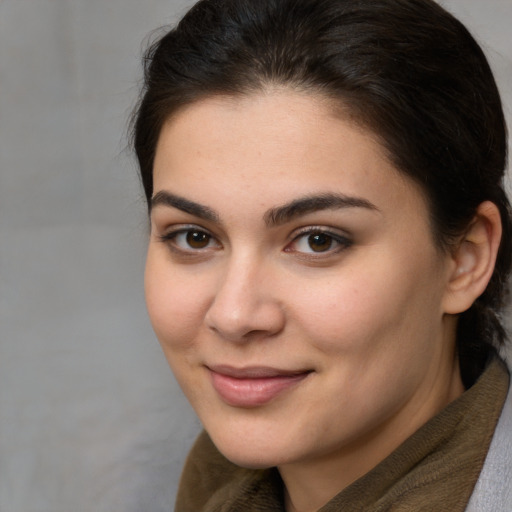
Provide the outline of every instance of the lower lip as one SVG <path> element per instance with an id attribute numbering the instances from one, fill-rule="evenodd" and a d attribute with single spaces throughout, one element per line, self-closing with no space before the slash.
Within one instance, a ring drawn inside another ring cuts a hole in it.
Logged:
<path id="1" fill-rule="evenodd" d="M 290 375 L 256 378 L 236 378 L 211 371 L 212 385 L 223 401 L 232 406 L 249 408 L 263 405 L 269 402 L 285 391 L 299 383 L 307 377 L 310 373 L 303 373 L 295 375 Z"/>

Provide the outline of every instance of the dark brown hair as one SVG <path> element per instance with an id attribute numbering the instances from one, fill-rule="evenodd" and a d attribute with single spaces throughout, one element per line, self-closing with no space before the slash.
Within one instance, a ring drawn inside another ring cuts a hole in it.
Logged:
<path id="1" fill-rule="evenodd" d="M 168 31 L 149 48 L 145 56 L 145 85 L 134 118 L 134 144 L 148 205 L 153 192 L 152 170 L 157 142 L 163 123 L 179 109 L 207 96 L 250 94 L 276 84 L 331 97 L 349 111 L 351 116 L 378 135 L 396 168 L 420 184 L 429 201 L 435 239 L 441 248 L 448 250 L 467 228 L 481 202 L 491 200 L 500 210 L 504 233 L 494 273 L 486 290 L 470 309 L 460 315 L 457 339 L 464 382 L 469 385 L 480 372 L 491 349 L 504 343 L 505 333 L 498 315 L 504 304 L 512 254 L 512 225 L 510 209 L 503 185 L 507 153 L 506 127 L 499 94 L 489 65 L 480 47 L 462 24 L 432 0 L 201 0 L 190 10 L 176 27 Z"/>

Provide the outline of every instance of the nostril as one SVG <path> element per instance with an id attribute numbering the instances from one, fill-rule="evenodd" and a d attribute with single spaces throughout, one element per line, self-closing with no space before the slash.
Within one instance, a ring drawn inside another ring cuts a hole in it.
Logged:
<path id="1" fill-rule="evenodd" d="M 238 342 L 246 342 L 257 339 L 273 336 L 283 329 L 285 322 L 285 318 L 283 312 L 277 303 L 270 300 L 239 303 L 237 307 L 229 307 L 219 301 L 213 304 L 205 316 L 205 324 L 209 330 L 227 341 Z"/>

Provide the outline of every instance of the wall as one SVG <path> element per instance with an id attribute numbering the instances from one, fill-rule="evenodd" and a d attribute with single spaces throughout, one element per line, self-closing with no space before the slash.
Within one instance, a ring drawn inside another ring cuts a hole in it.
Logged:
<path id="1" fill-rule="evenodd" d="M 141 42 L 152 29 L 175 20 L 190 2 L 174 0 L 0 0 L 0 512 L 169 512 L 184 456 L 200 426 L 178 390 L 146 318 L 142 289 L 146 219 L 134 162 L 126 147 L 126 123 L 137 94 L 140 71 Z M 443 4 L 461 16 L 484 43 L 500 82 L 510 120 L 512 104 L 512 47 L 509 30 L 512 13 L 511 0 L 446 0 Z"/>

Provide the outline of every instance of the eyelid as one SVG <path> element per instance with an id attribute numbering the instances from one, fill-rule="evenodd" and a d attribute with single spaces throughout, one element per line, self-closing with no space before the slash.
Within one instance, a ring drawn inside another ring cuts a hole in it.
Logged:
<path id="1" fill-rule="evenodd" d="M 321 225 L 309 225 L 297 229 L 292 232 L 289 237 L 290 241 L 292 241 L 301 236 L 309 234 L 318 233 L 329 235 L 336 239 L 340 239 L 344 241 L 351 241 L 352 235 L 346 231 L 339 228 L 329 226 Z"/>
<path id="2" fill-rule="evenodd" d="M 348 234 L 343 232 L 339 229 L 325 226 L 307 226 L 294 231 L 290 236 L 290 241 L 285 248 L 285 252 L 294 252 L 308 257 L 309 258 L 324 258 L 348 248 L 353 244 L 352 237 Z M 329 236 L 339 246 L 315 253 L 314 251 L 310 252 L 294 251 L 288 248 L 295 242 L 306 236 L 310 236 L 317 233 Z"/>
<path id="3" fill-rule="evenodd" d="M 194 224 L 176 224 L 164 230 L 163 234 L 157 234 L 158 240 L 163 243 L 168 244 L 170 249 L 176 252 L 187 254 L 199 253 L 221 248 L 222 246 L 217 237 L 208 230 L 201 226 Z M 178 235 L 193 231 L 204 233 L 210 237 L 215 243 L 216 247 L 209 246 L 204 248 L 200 248 L 196 249 L 192 248 L 187 249 L 179 246 L 173 242 Z"/>

